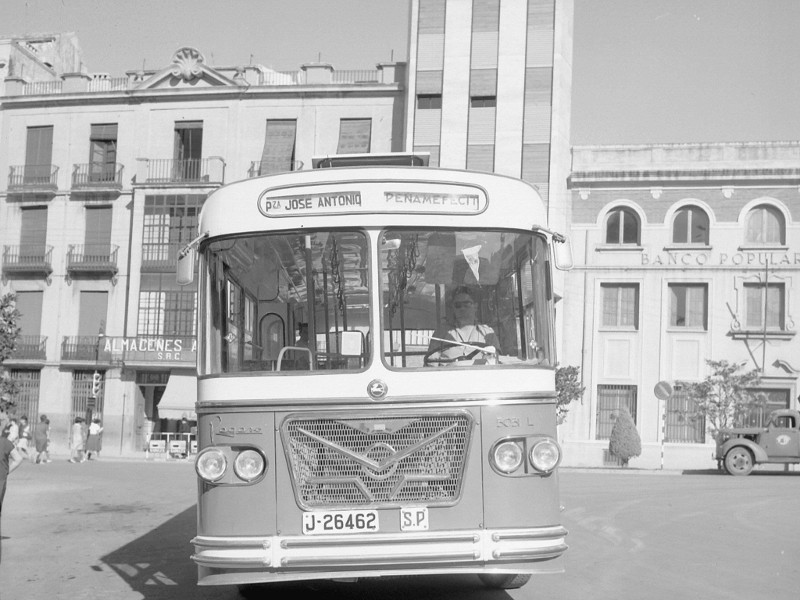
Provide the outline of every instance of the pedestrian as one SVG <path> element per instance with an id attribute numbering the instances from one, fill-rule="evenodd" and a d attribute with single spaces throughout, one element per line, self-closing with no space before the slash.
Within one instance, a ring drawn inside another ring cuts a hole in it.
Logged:
<path id="1" fill-rule="evenodd" d="M 99 458 L 99 454 L 102 446 L 102 437 L 103 427 L 99 418 L 95 417 L 89 426 L 88 431 L 88 436 L 86 444 L 86 454 L 88 460 L 92 460 L 92 455 L 95 454 L 95 459 Z"/>
<path id="2" fill-rule="evenodd" d="M 23 461 L 23 459 L 13 442 L 6 437 L 0 437 L 0 518 L 1 518 L 3 498 L 5 494 L 7 479 L 10 473 L 14 471 Z M 0 561 L 1 559 L 1 541 L 0 543 Z M 2 535 L 0 532 L 0 540 L 2 540 Z"/>
<path id="3" fill-rule="evenodd" d="M 86 460 L 84 455 L 85 445 L 85 440 L 83 424 L 86 421 L 80 417 L 76 417 L 72 426 L 70 438 L 71 457 L 69 462 L 74 463 L 83 462 Z"/>
<path id="4" fill-rule="evenodd" d="M 38 464 L 51 462 L 48 449 L 49 439 L 49 420 L 45 414 L 42 414 L 34 429 L 34 434 L 33 434 L 36 453 L 35 462 Z"/>
<path id="5" fill-rule="evenodd" d="M 19 435 L 19 428 L 18 421 L 16 417 L 12 417 L 6 427 L 4 432 L 4 436 L 16 446 Z"/>
<path id="6" fill-rule="evenodd" d="M 21 416 L 19 423 L 19 437 L 17 441 L 17 448 L 24 459 L 32 460 L 33 458 L 30 452 L 30 444 L 32 437 L 31 430 L 27 416 Z"/>

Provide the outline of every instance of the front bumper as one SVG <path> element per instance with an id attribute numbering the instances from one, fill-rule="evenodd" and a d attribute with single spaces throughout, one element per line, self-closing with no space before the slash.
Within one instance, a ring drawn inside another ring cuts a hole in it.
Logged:
<path id="1" fill-rule="evenodd" d="M 357 534 L 322 536 L 290 536 L 219 537 L 197 536 L 192 541 L 196 550 L 191 558 L 199 565 L 199 585 L 220 585 L 344 577 L 358 577 L 409 574 L 424 574 L 498 572 L 507 571 L 517 573 L 555 572 L 561 569 L 541 569 L 536 564 L 560 557 L 569 548 L 564 541 L 568 531 L 562 526 L 506 530 L 475 530 L 433 533 L 375 534 Z"/>

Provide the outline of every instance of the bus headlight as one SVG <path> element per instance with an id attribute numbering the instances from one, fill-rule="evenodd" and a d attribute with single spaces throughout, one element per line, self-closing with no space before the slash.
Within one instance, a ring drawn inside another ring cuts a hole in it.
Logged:
<path id="1" fill-rule="evenodd" d="M 516 441 L 504 441 L 495 445 L 491 455 L 493 466 L 502 473 L 511 473 L 517 470 L 523 462 L 523 452 L 521 447 Z"/>
<path id="2" fill-rule="evenodd" d="M 245 481 L 250 482 L 258 478 L 264 473 L 266 462 L 263 456 L 257 450 L 249 449 L 239 453 L 234 462 L 234 472 L 239 478 Z"/>
<path id="3" fill-rule="evenodd" d="M 557 443 L 550 439 L 542 439 L 534 444 L 529 453 L 531 463 L 535 469 L 541 472 L 548 473 L 555 469 L 559 463 L 561 458 L 561 452 Z"/>
<path id="4" fill-rule="evenodd" d="M 200 478 L 210 482 L 214 482 L 220 479 L 224 474 L 227 468 L 227 460 L 222 450 L 218 448 L 208 448 L 199 454 L 195 464 L 196 470 Z"/>

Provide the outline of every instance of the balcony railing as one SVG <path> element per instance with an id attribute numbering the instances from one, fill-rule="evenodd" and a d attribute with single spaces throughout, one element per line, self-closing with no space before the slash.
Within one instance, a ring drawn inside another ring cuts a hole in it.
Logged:
<path id="1" fill-rule="evenodd" d="M 117 264 L 118 246 L 109 244 L 79 244 L 69 246 L 67 256 L 67 282 L 70 283 L 70 277 L 77 273 L 86 273 L 109 274 L 115 276 L 118 270 Z"/>
<path id="2" fill-rule="evenodd" d="M 38 193 L 47 192 L 54 193 L 57 189 L 57 182 L 59 167 L 51 164 L 46 165 L 26 165 L 10 166 L 9 171 L 8 190 L 11 192 L 27 192 Z"/>
<path id="3" fill-rule="evenodd" d="M 105 337 L 97 336 L 65 336 L 62 341 L 61 356 L 61 360 L 108 363 L 111 359 L 111 353 L 105 350 Z"/>
<path id="4" fill-rule="evenodd" d="M 4 246 L 2 264 L 2 268 L 4 275 L 11 274 L 39 274 L 48 277 L 52 272 L 52 255 L 53 247 L 48 245 L 40 244 L 24 244 L 17 246 Z"/>
<path id="5" fill-rule="evenodd" d="M 139 184 L 172 184 L 185 185 L 200 184 L 204 185 L 217 184 L 222 185 L 224 181 L 226 162 L 220 157 L 210 157 L 203 159 L 139 159 L 136 181 Z"/>
<path id="6" fill-rule="evenodd" d="M 280 172 L 285 172 L 281 170 L 272 169 L 265 163 L 261 161 L 251 161 L 250 167 L 247 174 L 249 178 Z M 288 170 L 295 171 L 303 169 L 304 163 L 298 160 L 291 163 Z"/>
<path id="7" fill-rule="evenodd" d="M 122 187 L 122 178 L 123 166 L 119 163 L 105 164 L 87 163 L 73 165 L 72 182 L 72 190 L 93 191 L 120 190 Z"/>
<path id="8" fill-rule="evenodd" d="M 12 355 L 10 360 L 46 360 L 46 346 L 47 336 L 22 335 L 17 338 L 15 351 Z"/>

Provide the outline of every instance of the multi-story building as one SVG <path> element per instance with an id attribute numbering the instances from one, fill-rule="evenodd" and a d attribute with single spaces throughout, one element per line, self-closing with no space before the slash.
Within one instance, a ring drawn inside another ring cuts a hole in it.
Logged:
<path id="1" fill-rule="evenodd" d="M 257 65 L 211 67 L 196 49 L 180 48 L 161 70 L 133 71 L 120 78 L 87 73 L 75 38 L 68 35 L 38 36 L 0 41 L 0 173 L 8 173 L 7 185 L 0 180 L 0 234 L 4 248 L 0 291 L 17 293 L 24 333 L 16 356 L 7 365 L 25 385 L 20 411 L 51 416 L 56 444 L 65 444 L 68 423 L 92 404 L 91 384 L 96 371 L 104 382 L 94 410 L 104 417 L 106 448 L 113 452 L 141 451 L 152 427 L 169 428 L 193 406 L 195 292 L 175 285 L 174 264 L 176 250 L 196 235 L 197 212 L 208 193 L 224 183 L 269 172 L 309 167 L 312 156 L 351 152 L 429 151 L 432 165 L 492 171 L 533 182 L 547 203 L 551 227 L 572 236 L 576 268 L 556 280 L 561 365 L 580 366 L 586 392 L 560 429 L 567 465 L 603 465 L 615 411 L 624 407 L 633 412 L 645 451 L 634 464 L 650 467 L 709 467 L 712 448 L 704 425 L 679 387 L 664 401 L 653 394 L 657 382 L 700 381 L 707 373 L 706 359 L 738 361 L 761 371 L 764 408 L 797 405 L 794 279 L 800 260 L 796 253 L 800 145 L 790 143 L 673 145 L 569 148 L 573 0 L 411 0 L 408 63 L 382 64 L 372 71 L 338 71 L 326 64 L 309 64 L 294 72 L 276 72 Z"/>
<path id="2" fill-rule="evenodd" d="M 741 364 L 740 373 L 756 369 L 762 379 L 754 391 L 761 402 L 747 417 L 750 425 L 760 426 L 771 409 L 797 407 L 800 347 L 795 320 L 800 311 L 795 289 L 800 281 L 800 142 L 575 147 L 569 185 L 572 192 L 572 237 L 576 267 L 569 275 L 563 301 L 565 349 L 561 362 L 581 367 L 586 392 L 582 403 L 573 406 L 561 431 L 567 464 L 600 466 L 609 460 L 606 452 L 616 410 L 629 409 L 642 438 L 643 454 L 631 464 L 651 468 L 711 468 L 713 446 L 704 419 L 678 382 L 698 382 L 709 374 L 708 360 Z"/>
<path id="3" fill-rule="evenodd" d="M 199 50 L 181 47 L 161 69 L 129 72 L 124 78 L 87 73 L 74 36 L 58 34 L 0 41 L 0 78 L 4 83 L 0 105 L 0 171 L 8 176 L 0 185 L 0 237 L 3 241 L 2 291 L 16 293 L 23 334 L 16 355 L 4 365 L 24 384 L 18 414 L 48 414 L 56 449 L 65 445 L 70 422 L 90 409 L 103 419 L 105 452 L 118 453 L 141 451 L 152 429 L 175 427 L 176 419 L 193 416 L 196 291 L 175 284 L 176 250 L 197 235 L 197 214 L 208 194 L 225 183 L 272 172 L 308 168 L 314 155 L 401 150 L 403 141 L 404 64 L 379 64 L 375 70 L 339 71 L 326 64 L 307 64 L 295 72 L 276 72 L 257 65 L 222 67 L 208 65 Z M 101 379 L 100 394 L 91 393 L 96 372 Z"/>

